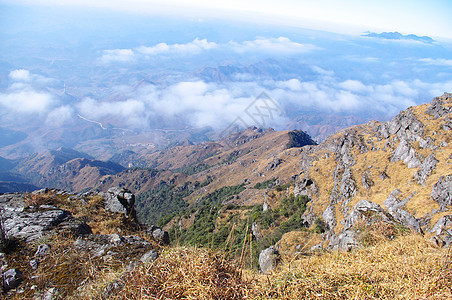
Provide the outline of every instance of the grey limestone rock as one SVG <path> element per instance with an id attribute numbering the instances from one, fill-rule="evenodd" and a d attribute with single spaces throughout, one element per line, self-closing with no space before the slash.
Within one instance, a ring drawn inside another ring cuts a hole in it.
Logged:
<path id="1" fill-rule="evenodd" d="M 69 211 L 58 209 L 52 209 L 46 210 L 35 210 L 9 211 L 5 218 L 4 227 L 7 236 L 19 239 L 22 239 L 28 242 L 33 241 L 43 236 L 45 232 L 54 228 L 59 224 L 73 217 L 72 216 Z"/>
<path id="2" fill-rule="evenodd" d="M 74 247 L 81 251 L 88 252 L 94 257 L 101 257 L 107 255 L 113 256 L 117 254 L 123 250 L 120 249 L 126 249 L 130 253 L 134 252 L 135 250 L 139 252 L 143 252 L 153 247 L 152 244 L 140 237 L 136 236 L 124 236 L 122 237 L 117 234 L 90 234 L 80 236 L 74 243 Z"/>
<path id="3" fill-rule="evenodd" d="M 334 205 L 329 205 L 324 211 L 322 215 L 323 218 L 328 226 L 329 231 L 330 230 L 333 229 L 336 225 L 337 224 Z"/>
<path id="4" fill-rule="evenodd" d="M 403 139 L 402 139 L 399 144 L 392 158 L 391 159 L 392 162 L 403 161 L 406 165 L 407 163 L 408 168 L 413 168 L 421 166 L 421 162 L 417 156 L 416 151 L 412 148 L 407 140 Z"/>
<path id="5" fill-rule="evenodd" d="M 9 269 L 3 273 L 3 289 L 6 291 L 16 288 L 19 286 L 23 279 L 23 276 L 21 271 L 17 269 Z"/>
<path id="6" fill-rule="evenodd" d="M 362 183 L 363 187 L 367 190 L 371 190 L 370 189 L 374 184 L 374 182 L 370 176 L 368 172 L 363 172 L 362 175 Z"/>
<path id="7" fill-rule="evenodd" d="M 151 250 L 142 255 L 144 256 L 142 256 L 140 259 L 143 263 L 148 263 L 153 261 L 157 259 L 159 255 L 157 251 L 153 250 Z"/>
<path id="8" fill-rule="evenodd" d="M 356 237 L 356 233 L 354 231 L 350 230 L 346 230 L 341 233 L 332 237 L 329 242 L 328 247 L 333 250 L 338 250 L 349 251 L 355 248 L 356 248 L 360 247 L 360 243 L 358 241 Z"/>
<path id="9" fill-rule="evenodd" d="M 450 107 L 444 107 L 443 105 L 446 101 L 452 97 L 452 94 L 448 93 L 444 93 L 441 97 L 436 97 L 431 101 L 431 105 L 427 108 L 426 113 L 433 116 L 435 120 L 436 119 L 440 118 L 452 112 Z"/>
<path id="10" fill-rule="evenodd" d="M 127 189 L 119 187 L 111 187 L 105 195 L 105 209 L 115 212 L 124 213 L 126 217 L 134 219 L 136 218 L 136 212 L 134 206 L 135 201 L 135 197 L 133 193 Z"/>
<path id="11" fill-rule="evenodd" d="M 150 225 L 152 226 L 148 227 L 147 232 L 153 239 L 161 244 L 166 245 L 167 245 L 170 243 L 169 236 L 168 232 L 163 230 L 160 228 L 154 225 Z"/>
<path id="12" fill-rule="evenodd" d="M 274 271 L 278 264 L 280 260 L 280 254 L 278 250 L 277 250 L 272 246 L 268 248 L 263 250 L 262 251 L 259 256 L 259 263 L 261 271 L 265 274 L 272 273 L 270 272 Z"/>
<path id="13" fill-rule="evenodd" d="M 437 234 L 435 235 L 439 235 L 442 234 L 444 229 L 447 228 L 452 227 L 452 215 L 448 215 L 441 217 L 438 221 L 433 227 L 430 231 L 431 232 Z"/>
<path id="14" fill-rule="evenodd" d="M 434 185 L 432 189 L 431 195 L 432 199 L 438 203 L 439 203 L 441 211 L 442 209 L 443 211 L 447 207 L 452 205 L 452 175 L 448 175 L 446 176 L 441 176 L 438 181 Z"/>
<path id="15" fill-rule="evenodd" d="M 428 177 L 433 171 L 436 167 L 436 164 L 440 161 L 438 161 L 433 153 L 428 156 L 424 160 L 422 163 L 421 168 L 416 172 L 414 176 L 418 183 L 424 185 Z"/>
<path id="16" fill-rule="evenodd" d="M 393 207 L 388 208 L 388 212 L 393 218 L 396 221 L 403 225 L 403 226 L 411 228 L 416 231 L 422 234 L 422 230 L 419 222 L 413 215 L 406 211 L 402 209 Z"/>
<path id="17" fill-rule="evenodd" d="M 252 225 L 252 231 L 253 235 L 257 241 L 261 240 L 263 237 L 261 233 L 260 232 L 258 224 L 255 222 L 253 222 Z"/>
<path id="18" fill-rule="evenodd" d="M 45 257 L 50 251 L 50 246 L 47 244 L 42 244 L 38 246 L 37 251 L 36 251 L 34 256 L 37 257 Z"/>

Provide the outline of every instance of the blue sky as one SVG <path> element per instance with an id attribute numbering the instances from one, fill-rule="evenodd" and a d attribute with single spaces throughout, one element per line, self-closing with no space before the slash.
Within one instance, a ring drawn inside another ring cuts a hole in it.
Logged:
<path id="1" fill-rule="evenodd" d="M 452 0 L 384 0 L 374 1 L 352 0 L 318 0 L 314 1 L 306 0 L 282 0 L 278 1 L 260 0 L 231 0 L 227 1 L 193 0 L 189 2 L 181 0 L 168 0 L 164 1 L 150 0 L 27 0 L 3 0 L 10 3 L 32 5 L 70 6 L 94 7 L 108 9 L 136 12 L 142 14 L 159 14 L 186 15 L 198 18 L 209 17 L 230 19 L 235 18 L 242 20 L 246 19 L 255 22 L 270 23 L 319 29 L 347 33 L 359 33 L 366 30 L 383 31 L 397 31 L 407 34 L 428 35 L 434 37 L 441 37 L 452 39 L 452 19 L 450 15 L 452 11 Z"/>

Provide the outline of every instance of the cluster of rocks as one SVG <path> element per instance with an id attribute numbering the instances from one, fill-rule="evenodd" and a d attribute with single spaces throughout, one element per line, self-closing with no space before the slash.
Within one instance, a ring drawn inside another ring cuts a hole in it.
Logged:
<path id="1" fill-rule="evenodd" d="M 27 243 L 35 243 L 41 240 L 45 240 L 46 236 L 55 234 L 59 232 L 69 233 L 76 239 L 72 247 L 81 253 L 87 253 L 93 259 L 98 258 L 103 260 L 125 258 L 132 266 L 138 262 L 149 262 L 158 258 L 158 252 L 155 244 L 165 245 L 169 244 L 169 237 L 167 232 L 155 226 L 146 227 L 144 231 L 154 244 L 139 236 L 121 236 L 117 234 L 93 234 L 91 228 L 84 222 L 73 217 L 69 211 L 61 209 L 53 205 L 27 206 L 24 194 L 16 193 L 0 195 L 0 209 L 2 221 L 1 231 L 8 240 Z M 105 193 L 99 193 L 98 196 L 103 196 L 105 209 L 119 213 L 123 213 L 125 217 L 135 221 L 134 195 L 127 189 L 115 187 L 110 189 Z M 7 255 L 0 253 L 0 287 L 5 291 L 17 288 L 24 279 L 22 271 L 12 268 L 8 270 Z M 35 270 L 46 256 L 51 252 L 51 244 L 42 243 L 38 247 L 33 257 L 29 262 L 31 269 Z M 88 194 L 71 194 L 70 198 L 74 201 L 78 201 L 76 205 L 88 205 L 85 199 Z M 37 194 L 44 194 L 49 192 L 62 194 L 64 192 L 53 190 L 41 190 L 33 193 Z M 51 294 L 58 292 L 51 290 Z"/>

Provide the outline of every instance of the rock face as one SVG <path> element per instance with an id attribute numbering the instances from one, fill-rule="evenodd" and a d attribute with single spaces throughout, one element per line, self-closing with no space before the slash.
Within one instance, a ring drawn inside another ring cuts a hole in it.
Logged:
<path id="1" fill-rule="evenodd" d="M 280 258 L 280 254 L 278 250 L 274 249 L 274 247 L 272 246 L 266 249 L 265 249 L 260 253 L 259 258 L 259 263 L 261 271 L 265 274 L 272 273 L 270 272 L 274 271 L 279 262 Z"/>
<path id="2" fill-rule="evenodd" d="M 449 176 L 441 176 L 438 181 L 433 187 L 432 191 L 431 196 L 433 200 L 440 204 L 440 209 L 442 210 L 446 208 L 447 206 L 451 206 L 452 204 L 452 175 L 447 175 Z"/>
<path id="3" fill-rule="evenodd" d="M 136 219 L 136 213 L 134 205 L 135 203 L 135 197 L 133 193 L 127 189 L 119 187 L 113 187 L 107 190 L 109 191 L 105 195 L 105 208 L 110 211 L 115 212 L 124 213 L 127 218 Z"/>

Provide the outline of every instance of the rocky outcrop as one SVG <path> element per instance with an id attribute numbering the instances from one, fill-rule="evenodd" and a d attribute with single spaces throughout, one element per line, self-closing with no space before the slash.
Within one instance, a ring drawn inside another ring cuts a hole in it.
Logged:
<path id="1" fill-rule="evenodd" d="M 261 271 L 265 274 L 272 273 L 270 272 L 274 271 L 278 264 L 280 260 L 280 254 L 278 250 L 277 250 L 272 246 L 268 248 L 263 250 L 262 251 L 259 256 L 259 263 Z"/>
<path id="2" fill-rule="evenodd" d="M 135 203 L 135 197 L 133 193 L 127 189 L 119 187 L 111 187 L 105 195 L 105 208 L 110 211 L 115 212 L 123 213 L 127 218 L 136 219 L 136 213 L 134 205 Z"/>
<path id="3" fill-rule="evenodd" d="M 450 93 L 445 93 L 440 97 L 436 97 L 431 101 L 431 105 L 427 108 L 426 113 L 432 116 L 436 119 L 440 118 L 449 114 L 452 112 L 451 107 L 446 107 L 443 105 L 447 102 L 446 101 L 452 98 L 452 94 Z"/>
<path id="4" fill-rule="evenodd" d="M 419 184 L 425 185 L 425 182 L 428 177 L 433 171 L 436 167 L 436 164 L 440 161 L 438 161 L 433 153 L 426 157 L 422 163 L 421 168 L 416 172 L 414 176 L 418 183 Z"/>
<path id="5" fill-rule="evenodd" d="M 384 204 L 386 208 L 394 207 L 397 208 L 402 206 L 406 204 L 406 202 L 410 199 L 402 200 L 398 197 L 403 193 L 398 189 L 394 189 L 383 203 Z"/>
<path id="6" fill-rule="evenodd" d="M 431 194 L 432 199 L 437 202 L 440 206 L 440 210 L 445 210 L 447 207 L 452 205 L 452 175 L 447 175 L 449 176 L 441 176 L 438 181 L 438 182 L 434 184 Z"/>
<path id="7" fill-rule="evenodd" d="M 408 212 L 400 208 L 399 202 L 395 201 L 388 201 L 388 209 L 386 212 L 379 204 L 366 200 L 361 200 L 354 206 L 352 211 L 348 217 L 342 221 L 345 231 L 351 229 L 361 220 L 365 221 L 368 224 L 378 221 L 382 221 L 391 224 L 399 224 L 401 225 L 422 233 L 422 230 L 419 221 L 412 215 Z M 388 198 L 395 197 L 399 192 L 398 190 L 394 190 Z"/>
<path id="8" fill-rule="evenodd" d="M 436 234 L 431 238 L 431 241 L 435 244 L 440 247 L 449 247 L 452 243 L 452 215 L 447 215 L 440 218 L 430 231 L 431 232 Z"/>
<path id="9" fill-rule="evenodd" d="M 431 232 L 437 234 L 435 235 L 440 235 L 444 230 L 448 228 L 452 228 L 452 215 L 448 215 L 441 217 L 438 221 L 433 227 L 430 231 Z"/>
<path id="10" fill-rule="evenodd" d="M 390 121 L 385 123 L 381 126 L 380 126 L 378 135 L 383 138 L 386 139 L 395 134 L 400 140 L 415 141 L 419 141 L 423 137 L 424 133 L 424 124 L 416 118 L 410 107 L 409 109 L 400 113 Z"/>
<path id="11" fill-rule="evenodd" d="M 371 187 L 374 186 L 374 182 L 370 176 L 371 175 L 367 172 L 363 172 L 361 178 L 362 176 L 362 183 L 363 187 L 367 190 L 370 190 Z"/>
<path id="12" fill-rule="evenodd" d="M 258 224 L 255 222 L 253 222 L 252 225 L 252 231 L 253 235 L 257 241 L 260 241 L 263 237 L 261 233 L 260 232 Z"/>
<path id="13" fill-rule="evenodd" d="M 70 212 L 52 207 L 46 207 L 42 206 L 38 208 L 24 208 L 16 210 L 11 210 L 7 207 L 3 209 L 3 217 L 5 218 L 4 227 L 6 235 L 10 238 L 22 239 L 28 242 L 31 242 L 42 237 L 46 231 L 49 231 L 54 228 L 59 224 L 73 217 Z"/>
<path id="14" fill-rule="evenodd" d="M 391 159 L 392 162 L 403 161 L 406 165 L 407 163 L 408 168 L 415 168 L 420 166 L 421 165 L 421 161 L 420 161 L 416 152 L 414 148 L 411 147 L 409 143 L 406 139 L 402 139 L 399 144 L 392 158 Z"/>

